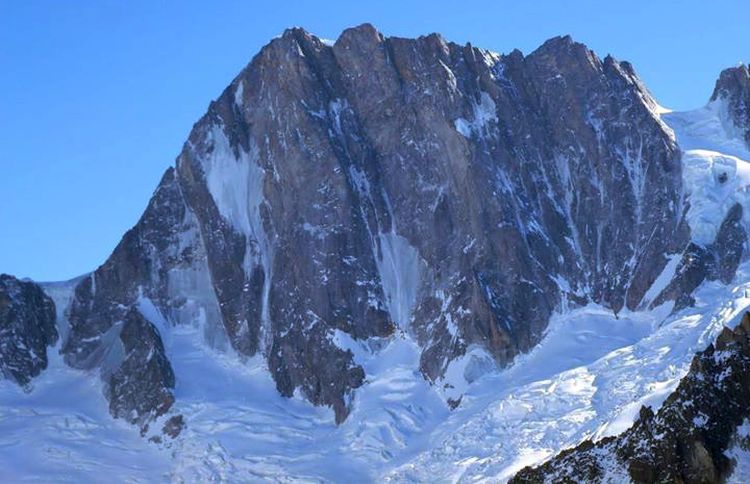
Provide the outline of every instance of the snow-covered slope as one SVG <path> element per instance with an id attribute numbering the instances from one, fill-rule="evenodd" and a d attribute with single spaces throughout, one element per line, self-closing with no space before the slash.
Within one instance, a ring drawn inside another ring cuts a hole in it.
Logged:
<path id="1" fill-rule="evenodd" d="M 697 305 L 663 321 L 661 311 L 621 315 L 619 320 L 595 307 L 583 308 L 554 319 L 547 337 L 538 347 L 507 371 L 486 377 L 467 394 L 468 404 L 454 414 L 432 434 L 432 447 L 390 473 L 391 480 L 427 481 L 434 475 L 445 476 L 447 481 L 472 482 L 483 479 L 506 480 L 523 467 L 540 461 L 587 438 L 596 438 L 619 433 L 631 424 L 642 405 L 659 405 L 686 373 L 693 355 L 713 340 L 725 325 L 732 326 L 750 303 L 750 283 L 743 283 L 730 288 L 718 283 L 707 283 L 697 294 Z M 750 266 L 744 265 L 738 277 L 748 281 Z"/>
<path id="2" fill-rule="evenodd" d="M 693 353 L 705 347 L 727 323 L 730 327 L 750 302 L 750 282 L 731 287 L 709 282 L 697 293 L 698 304 L 662 322 L 665 308 L 650 312 L 620 314 L 619 318 L 594 305 L 554 317 L 543 343 L 508 370 L 481 378 L 470 388 L 458 410 L 451 413 L 415 368 L 419 349 L 405 337 L 395 339 L 373 359 L 358 343 L 347 341 L 367 370 L 368 380 L 348 421 L 337 427 L 328 411 L 296 398 L 290 400 L 279 396 L 264 366 L 256 360 L 245 362 L 204 346 L 199 330 L 179 327 L 165 341 L 177 375 L 177 406 L 191 424 L 171 446 L 148 443 L 133 427 L 109 417 L 99 383 L 53 359 L 50 370 L 34 383 L 34 390 L 28 394 L 5 381 L 0 388 L 0 446 L 0 474 L 9 477 L 35 475 L 44 478 L 69 476 L 71 481 L 96 480 L 103 475 L 133 480 L 229 480 L 293 478 L 330 481 L 375 480 L 386 474 L 393 480 L 431 481 L 437 476 L 446 481 L 508 478 L 521 467 L 538 461 L 587 437 L 615 434 L 628 426 L 643 404 L 659 404 L 685 373 Z M 750 281 L 750 265 L 745 264 L 738 273 L 738 280 Z"/>
<path id="3" fill-rule="evenodd" d="M 75 370 L 65 365 L 56 348 L 49 351 L 50 363 L 46 371 L 33 381 L 31 390 L 26 392 L 8 380 L 0 380 L 0 482 L 122 482 L 128 480 L 139 482 L 158 480 L 165 476 L 171 465 L 168 454 L 140 436 L 136 428 L 121 420 L 115 420 L 110 416 L 100 380 L 93 375 Z"/>

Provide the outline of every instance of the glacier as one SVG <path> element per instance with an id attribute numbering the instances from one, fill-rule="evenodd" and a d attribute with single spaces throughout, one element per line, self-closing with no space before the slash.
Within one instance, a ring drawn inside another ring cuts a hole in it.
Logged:
<path id="1" fill-rule="evenodd" d="M 116 480 L 154 481 L 241 480 L 237 476 L 260 479 L 314 481 L 378 481 L 384 476 L 393 482 L 430 480 L 437 475 L 449 482 L 507 479 L 523 466 L 535 463 L 585 438 L 613 435 L 627 428 L 643 404 L 658 405 L 680 381 L 695 351 L 703 349 L 726 325 L 731 327 L 750 304 L 750 264 L 744 263 L 738 272 L 740 283 L 730 286 L 708 281 L 697 293 L 697 305 L 665 318 L 669 308 L 614 314 L 594 304 L 554 316 L 543 342 L 505 370 L 487 374 L 469 385 L 460 407 L 452 412 L 417 370 L 419 350 L 404 334 L 373 349 L 355 340 L 356 360 L 364 363 L 368 380 L 357 397 L 350 419 L 336 427 L 329 410 L 313 406 L 300 398 L 282 398 L 259 357 L 246 362 L 206 345 L 199 328 L 173 327 L 165 342 L 177 375 L 177 405 L 190 423 L 182 436 L 171 444 L 154 445 L 141 437 L 136 428 L 109 416 L 99 381 L 64 365 L 53 349 L 51 367 L 33 383 L 33 391 L 27 393 L 9 381 L 0 382 L 0 448 L 0 475 L 14 481 L 32 473 L 42 480 L 54 480 L 62 474 L 74 481 L 98 480 L 105 468 L 107 476 Z"/>

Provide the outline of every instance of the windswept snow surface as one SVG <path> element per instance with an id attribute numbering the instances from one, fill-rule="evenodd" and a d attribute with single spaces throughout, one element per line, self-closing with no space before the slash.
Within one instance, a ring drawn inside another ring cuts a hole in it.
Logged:
<path id="1" fill-rule="evenodd" d="M 0 380 L 0 482 L 110 482 L 164 480 L 170 468 L 169 454 L 141 438 L 137 429 L 121 420 L 113 420 L 109 413 L 101 382 L 97 375 L 89 374 L 66 367 L 56 349 L 49 349 L 50 367 L 32 382 L 33 387 L 28 393 L 8 380 Z"/>

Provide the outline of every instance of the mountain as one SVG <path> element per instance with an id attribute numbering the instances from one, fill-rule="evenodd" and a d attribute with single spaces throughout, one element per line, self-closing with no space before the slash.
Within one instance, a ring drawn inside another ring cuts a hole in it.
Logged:
<path id="1" fill-rule="evenodd" d="M 628 405 L 645 399 L 660 403 L 653 380 L 676 387 L 694 354 L 747 303 L 737 292 L 745 290 L 748 192 L 748 68 L 724 70 L 707 107 L 688 112 L 669 112 L 655 101 L 629 63 L 600 57 L 568 36 L 552 38 L 527 56 L 516 50 L 506 55 L 448 42 L 437 34 L 411 39 L 386 37 L 368 23 L 345 31 L 332 43 L 294 27 L 262 48 L 194 126 L 173 167 L 167 169 L 140 219 L 98 269 L 74 281 L 41 285 L 48 295 L 20 303 L 29 312 L 56 316 L 60 341 L 47 360 L 38 360 L 58 338 L 48 331 L 39 339 L 40 320 L 12 318 L 14 337 L 36 342 L 23 361 L 35 361 L 21 386 L 36 378 L 36 392 L 28 395 L 0 386 L 0 407 L 17 409 L 0 429 L 12 439 L 26 408 L 33 408 L 41 429 L 59 428 L 62 406 L 39 412 L 59 385 L 70 389 L 69 410 L 87 424 L 72 431 L 76 450 L 90 447 L 95 436 L 153 463 L 138 478 L 170 475 L 173 479 L 218 480 L 236 472 L 310 480 L 360 479 L 430 480 L 429 468 L 447 476 L 460 466 L 463 478 L 509 478 L 515 471 L 602 431 L 633 422 Z M 572 390 L 539 390 L 550 378 L 588 389 L 596 376 L 608 393 L 595 399 Z M 520 423 L 515 417 L 519 398 L 532 407 L 558 391 L 564 400 Z M 96 473 L 84 454 L 67 447 L 48 452 L 76 461 L 79 469 Z M 122 428 L 103 425 L 96 409 L 103 394 L 110 414 L 128 424 Z M 504 422 L 494 445 L 481 440 L 498 417 Z M 579 415 L 565 414 L 570 405 L 583 405 Z M 126 437 L 135 428 L 145 443 Z"/>
<path id="2" fill-rule="evenodd" d="M 345 31 L 332 46 L 300 29 L 291 29 L 262 49 L 194 127 L 174 169 L 167 171 L 140 222 L 125 236 L 108 261 L 78 286 L 70 311 L 71 332 L 63 350 L 68 363 L 77 368 L 101 367 L 109 382 L 113 413 L 143 424 L 169 407 L 173 377 L 154 326 L 140 316 L 154 308 L 169 326 L 201 322 L 211 343 L 248 357 L 263 354 L 281 395 L 291 396 L 297 389 L 313 403 L 331 406 L 339 423 L 347 416 L 355 391 L 365 380 L 364 370 L 337 341 L 389 338 L 396 330 L 407 332 L 421 347 L 420 370 L 455 402 L 461 397 L 443 377 L 454 367 L 504 365 L 539 342 L 551 314 L 569 300 L 581 305 L 592 300 L 616 311 L 639 308 L 644 295 L 667 263 L 667 255 L 682 251 L 689 241 L 678 149 L 654 111 L 655 104 L 628 64 L 600 58 L 568 37 L 554 38 L 525 58 L 517 51 L 505 56 L 450 43 L 435 35 L 414 40 L 384 37 L 368 24 Z M 148 334 L 140 352 L 155 359 L 121 369 L 121 344 L 128 348 L 128 334 Z M 687 297 L 694 287 L 681 288 L 667 297 Z M 730 279 L 737 261 L 731 261 L 724 272 Z"/>

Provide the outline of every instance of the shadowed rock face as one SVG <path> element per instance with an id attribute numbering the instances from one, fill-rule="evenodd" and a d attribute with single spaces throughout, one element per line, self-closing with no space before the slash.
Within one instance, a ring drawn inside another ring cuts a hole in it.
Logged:
<path id="1" fill-rule="evenodd" d="M 741 130 L 748 145 L 750 148 L 750 72 L 745 64 L 740 66 L 726 69 L 722 71 L 715 87 L 711 100 L 724 100 L 726 103 L 726 113 L 737 129 Z"/>
<path id="2" fill-rule="evenodd" d="M 44 294 L 43 290 L 34 283 L 21 281 L 3 273 L 0 277 L 0 372 L 2 376 L 14 381 L 22 386 L 28 385 L 32 379 L 41 373 L 48 366 L 47 347 L 54 345 L 58 338 L 55 322 L 55 306 L 52 300 Z"/>
<path id="3" fill-rule="evenodd" d="M 109 400 L 121 415 L 134 410 L 142 421 L 154 408 L 138 407 L 139 394 L 157 406 L 168 400 L 156 388 L 161 384 L 168 393 L 171 371 L 159 338 L 158 324 L 200 324 L 211 343 L 250 357 L 261 352 L 283 396 L 299 390 L 313 403 L 333 407 L 338 423 L 348 415 L 353 391 L 365 381 L 364 371 L 336 341 L 341 333 L 357 340 L 388 337 L 400 327 L 423 348 L 420 369 L 427 379 L 438 382 L 453 361 L 477 345 L 501 366 L 539 341 L 551 314 L 561 303 L 594 301 L 615 310 L 636 309 L 672 253 L 682 252 L 689 242 L 678 148 L 654 112 L 655 104 L 628 63 L 602 58 L 568 37 L 554 38 L 526 57 L 516 50 L 507 56 L 447 42 L 438 35 L 410 39 L 386 38 L 369 25 L 346 30 L 332 46 L 300 29 L 291 29 L 262 49 L 195 125 L 173 169 L 168 170 L 139 223 L 127 233 L 106 263 L 78 286 L 70 312 L 71 333 L 64 347 L 67 362 L 78 368 L 101 367 L 105 376 L 127 372 L 122 347 L 135 348 L 124 328 L 134 311 L 146 317 L 139 322 L 158 357 L 141 386 L 133 379 Z M 680 299 L 688 284 L 676 288 L 666 299 Z"/>
<path id="4" fill-rule="evenodd" d="M 733 330 L 725 328 L 716 341 L 693 359 L 689 372 L 655 415 L 650 408 L 643 407 L 639 417 L 631 428 L 619 436 L 606 438 L 596 443 L 587 441 L 574 448 L 563 452 L 540 467 L 523 469 L 512 479 L 512 483 L 568 482 L 617 482 L 627 478 L 638 483 L 665 482 L 704 483 L 723 482 L 731 473 L 734 462 L 724 454 L 736 440 L 737 428 L 750 418 L 750 314 L 746 313 L 738 327 Z"/>
<path id="5" fill-rule="evenodd" d="M 747 242 L 747 233 L 742 225 L 743 209 L 742 204 L 736 203 L 728 212 L 719 229 L 714 243 L 704 247 L 692 242 L 686 248 L 672 280 L 653 302 L 650 307 L 656 307 L 667 301 L 675 301 L 674 311 L 693 305 L 694 299 L 691 294 L 697 289 L 704 280 L 719 280 L 726 284 L 731 282 L 742 258 L 744 249 Z"/>
<path id="6" fill-rule="evenodd" d="M 187 275 L 198 273 L 202 259 L 202 247 L 194 235 L 194 224 L 186 211 L 172 170 L 168 169 L 139 223 L 126 234 L 106 263 L 77 285 L 68 313 L 70 330 L 62 350 L 66 362 L 74 368 L 86 369 L 99 368 L 112 414 L 144 428 L 150 420 L 166 412 L 173 403 L 174 374 L 166 355 L 160 334 L 153 322 L 143 316 L 151 308 L 158 307 L 166 317 L 187 308 L 183 297 L 202 287 L 200 277 L 196 276 L 186 282 L 182 297 L 175 293 L 183 286 L 169 287 L 170 274 L 179 275 L 184 268 L 191 267 Z"/>
<path id="7" fill-rule="evenodd" d="M 164 353 L 164 348 L 160 337 L 155 327 L 136 310 L 132 310 L 125 316 L 119 335 L 119 342 L 122 346 L 124 357 L 120 365 L 106 380 L 106 394 L 110 404 L 110 411 L 113 416 L 123 418 L 131 423 L 143 426 L 155 418 L 167 412 L 174 403 L 174 397 L 171 390 L 175 387 L 174 373 L 169 362 Z"/>

